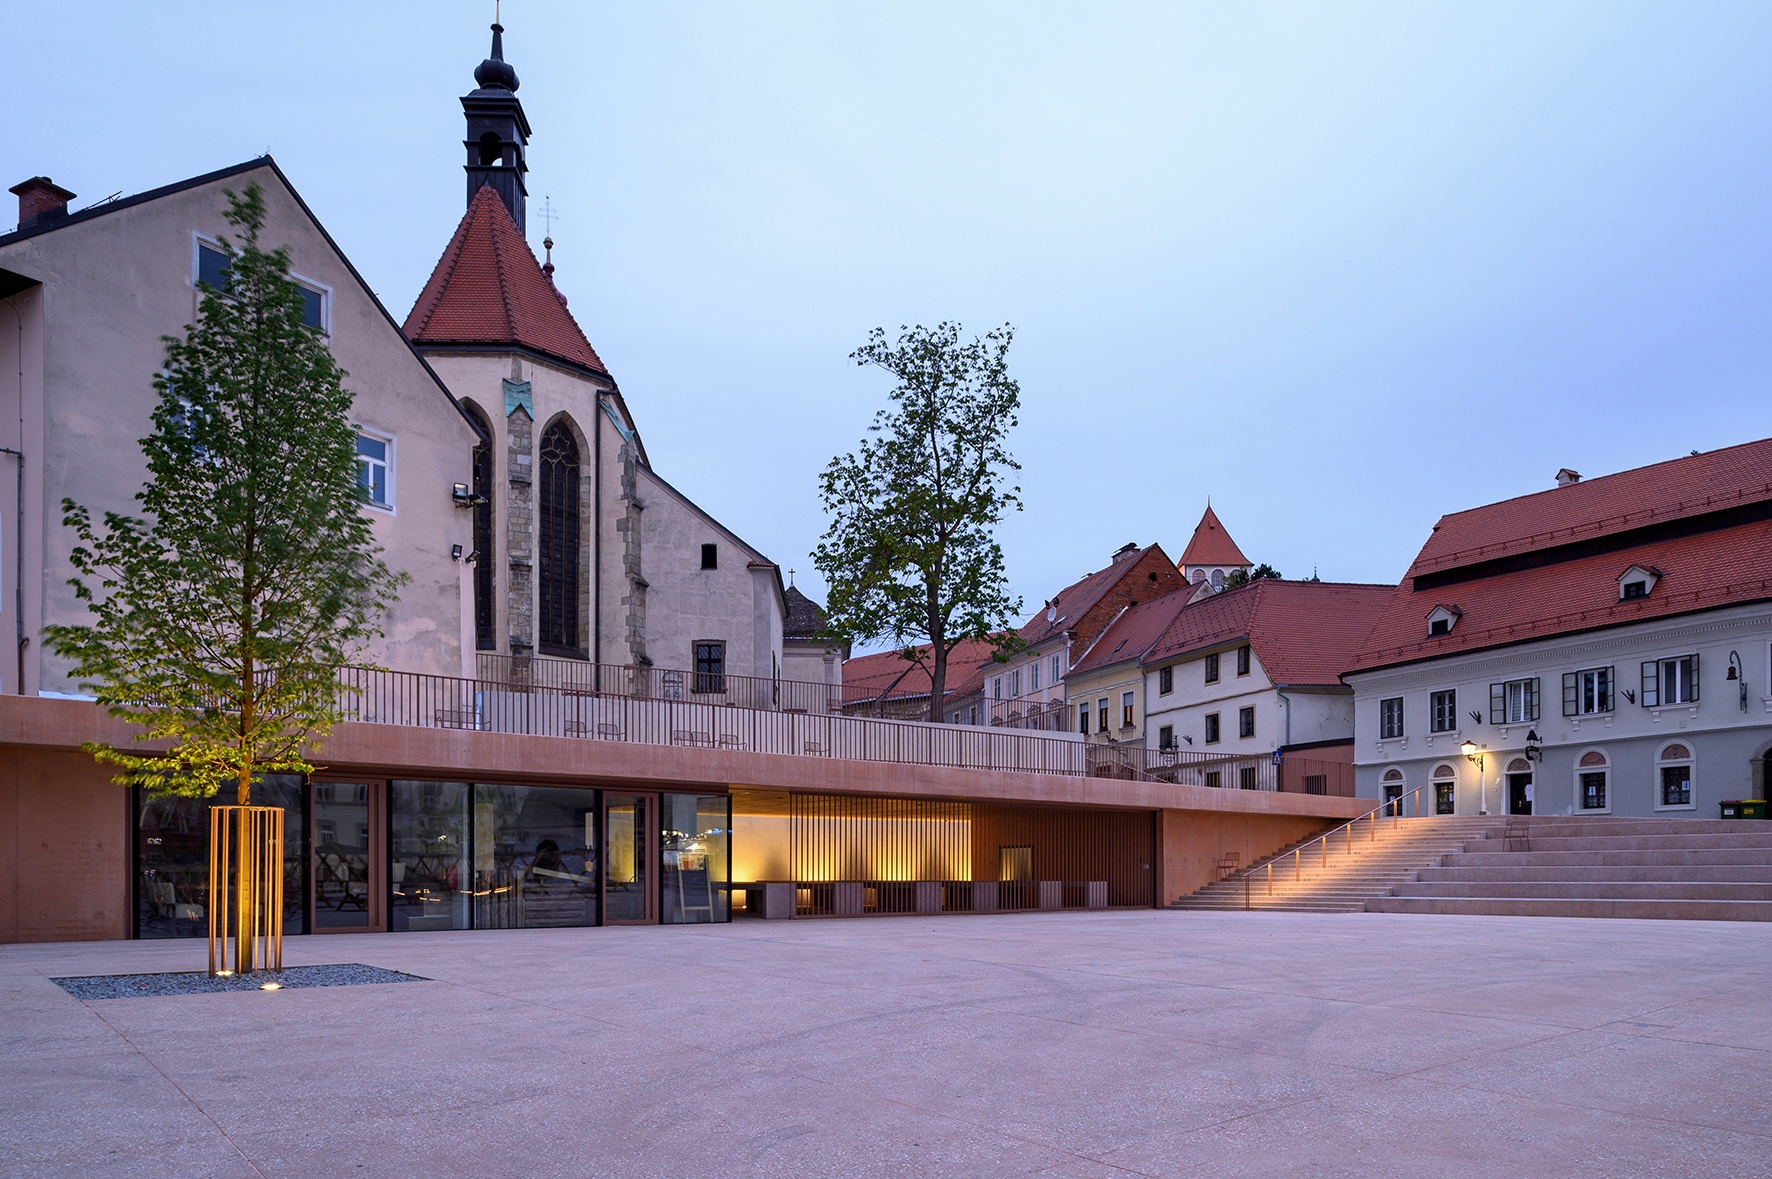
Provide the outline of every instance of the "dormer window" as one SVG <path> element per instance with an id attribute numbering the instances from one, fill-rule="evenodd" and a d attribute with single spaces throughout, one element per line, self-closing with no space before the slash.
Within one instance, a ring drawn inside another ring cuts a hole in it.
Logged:
<path id="1" fill-rule="evenodd" d="M 1648 597 L 1661 576 L 1660 571 L 1651 567 L 1633 566 L 1619 577 L 1619 601 L 1626 601 Z"/>
<path id="2" fill-rule="evenodd" d="M 1430 637 L 1444 636 L 1450 633 L 1461 616 L 1461 612 L 1455 607 L 1442 605 L 1436 607 L 1428 616 L 1428 633 Z"/>

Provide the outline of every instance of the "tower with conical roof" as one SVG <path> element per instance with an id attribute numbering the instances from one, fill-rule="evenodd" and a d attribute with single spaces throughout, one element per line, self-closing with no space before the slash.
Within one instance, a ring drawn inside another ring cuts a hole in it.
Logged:
<path id="1" fill-rule="evenodd" d="M 662 687 L 685 691 L 682 675 L 693 668 L 703 683 L 724 683 L 728 674 L 769 682 L 781 672 L 784 601 L 778 568 L 655 474 L 622 392 L 555 285 L 555 265 L 540 261 L 524 235 L 530 125 L 517 96 L 517 71 L 504 59 L 503 26 L 494 23 L 491 55 L 473 71 L 477 88 L 460 100 L 466 120 L 467 208 L 404 324 L 404 331 L 458 401 L 482 439 L 462 464 L 471 481 L 462 485 L 456 503 L 474 513 L 473 642 L 486 675 L 527 674 L 539 659 L 683 669 Z M 578 682 L 583 669 L 552 668 L 555 682 Z"/>
<path id="2" fill-rule="evenodd" d="M 1209 503 L 1177 565 L 1186 580 L 1192 584 L 1209 583 L 1215 591 L 1223 587 L 1224 579 L 1236 570 L 1251 571 L 1253 566 L 1224 528 Z"/>

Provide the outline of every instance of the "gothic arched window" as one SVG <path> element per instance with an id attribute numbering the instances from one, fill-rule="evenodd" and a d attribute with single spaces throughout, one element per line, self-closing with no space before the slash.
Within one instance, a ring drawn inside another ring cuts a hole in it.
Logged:
<path id="1" fill-rule="evenodd" d="M 548 654 L 583 655 L 579 643 L 580 581 L 580 453 L 572 433 L 564 421 L 555 421 L 543 435 L 538 455 L 539 506 L 537 536 L 537 566 L 540 594 L 537 648 Z"/>
<path id="2" fill-rule="evenodd" d="M 492 430 L 485 417 L 470 405 L 467 410 L 481 436 L 473 448 L 471 466 L 471 486 L 474 499 L 472 527 L 472 547 L 477 556 L 473 575 L 476 649 L 496 650 L 495 609 L 493 575 L 495 564 L 493 537 L 493 465 Z"/>

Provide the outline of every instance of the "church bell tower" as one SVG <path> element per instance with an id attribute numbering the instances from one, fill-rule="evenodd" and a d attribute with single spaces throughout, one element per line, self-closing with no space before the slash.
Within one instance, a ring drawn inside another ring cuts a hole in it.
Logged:
<path id="1" fill-rule="evenodd" d="M 473 74 L 479 87 L 461 99 L 467 123 L 466 154 L 467 200 L 470 205 L 479 189 L 490 185 L 506 206 L 520 231 L 526 231 L 526 146 L 531 130 L 516 94 L 519 83 L 515 70 L 503 60 L 502 25 L 493 23 L 491 57 L 482 61 Z"/>

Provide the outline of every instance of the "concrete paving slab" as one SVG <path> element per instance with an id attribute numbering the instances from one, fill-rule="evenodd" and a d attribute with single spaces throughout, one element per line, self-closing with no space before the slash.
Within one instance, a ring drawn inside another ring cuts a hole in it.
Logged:
<path id="1" fill-rule="evenodd" d="M 57 975 L 192 969 L 202 943 L 107 943 L 0 947 L 0 1093 L 0 1175 L 389 1175 L 790 1176 L 1423 1175 L 1768 1175 L 1772 1127 L 1748 1115 L 1772 1087 L 1772 928 L 1697 922 L 1609 922 L 1532 918 L 1123 911 L 649 928 L 312 937 L 289 940 L 290 963 L 360 962 L 428 977 L 427 983 L 79 1002 L 47 981 Z"/>

